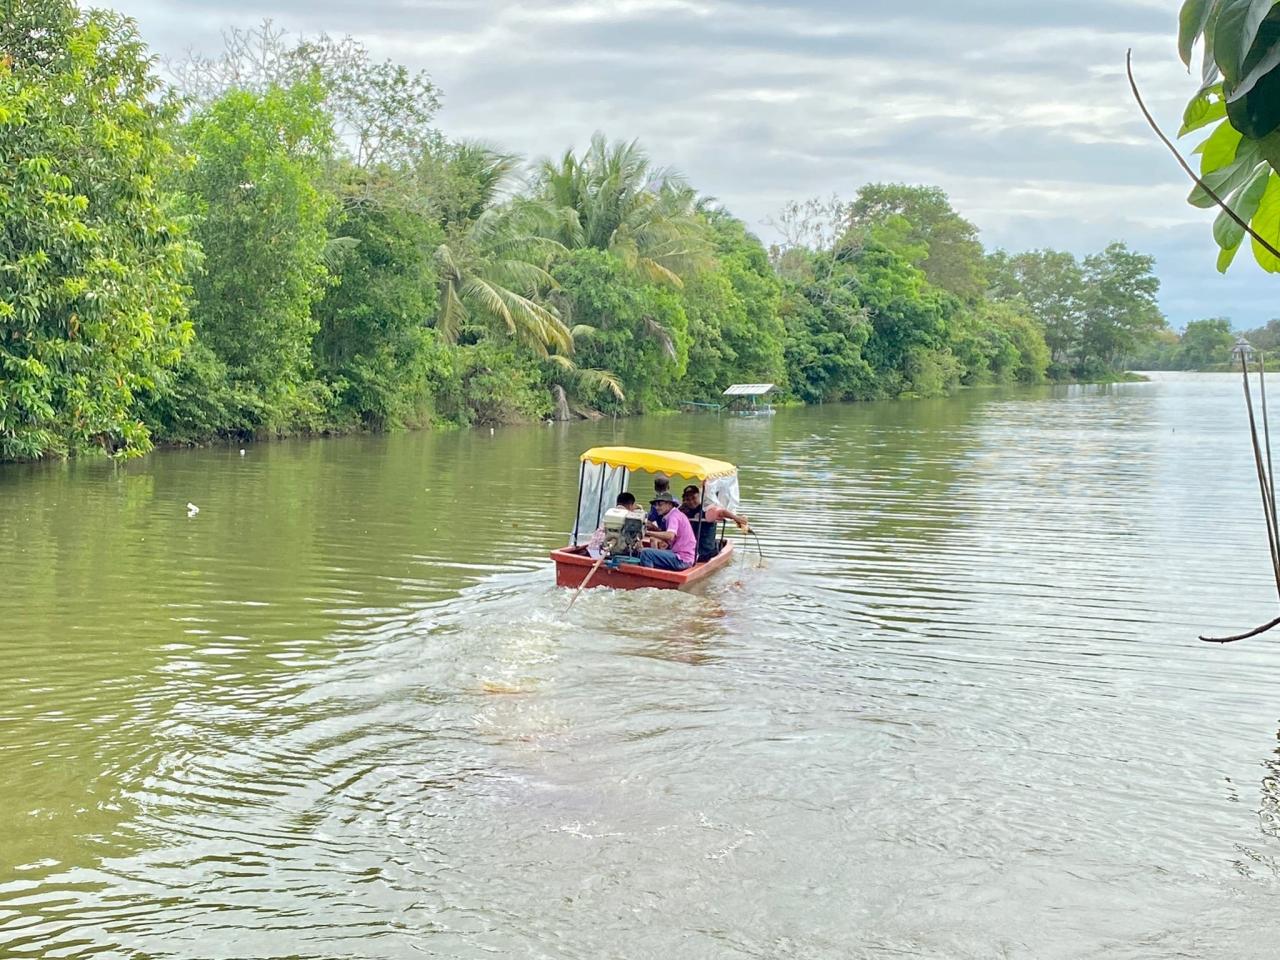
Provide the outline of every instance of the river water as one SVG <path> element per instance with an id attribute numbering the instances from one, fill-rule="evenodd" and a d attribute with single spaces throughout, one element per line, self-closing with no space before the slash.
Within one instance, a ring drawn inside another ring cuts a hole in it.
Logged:
<path id="1" fill-rule="evenodd" d="M 1150 383 L 1111 387 L 967 392 L 956 399 L 788 410 L 768 419 L 688 417 L 310 441 L 162 453 L 119 467 L 99 461 L 0 468 L 0 957 L 297 958 L 1272 958 L 1280 947 L 1280 644 L 1265 638 L 1223 649 L 1196 642 L 1198 632 L 1251 627 L 1276 613 L 1238 382 L 1230 376 L 1162 376 Z M 692 594 L 587 591 L 569 614 L 545 554 L 571 524 L 578 452 L 601 442 L 690 449 L 735 460 L 763 546 Z"/>

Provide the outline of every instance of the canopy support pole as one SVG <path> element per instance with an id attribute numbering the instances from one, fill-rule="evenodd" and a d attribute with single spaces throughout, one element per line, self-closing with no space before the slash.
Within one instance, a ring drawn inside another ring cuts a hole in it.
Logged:
<path id="1" fill-rule="evenodd" d="M 582 462 L 580 469 L 579 488 L 577 506 L 575 513 L 575 517 L 573 537 L 573 544 L 576 548 L 579 542 L 579 528 L 581 513 L 583 489 L 585 478 L 586 463 Z"/>

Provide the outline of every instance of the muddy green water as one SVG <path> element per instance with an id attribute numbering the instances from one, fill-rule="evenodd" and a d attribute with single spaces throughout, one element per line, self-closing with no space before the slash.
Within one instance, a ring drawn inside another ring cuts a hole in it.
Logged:
<path id="1" fill-rule="evenodd" d="M 675 418 L 303 442 L 160 454 L 122 467 L 96 463 L 0 468 L 0 957 L 307 958 L 1272 958 L 1280 948 L 1280 640 L 1213 649 L 1195 642 L 1197 631 L 1250 627 L 1275 613 L 1237 382 L 1229 376 L 1166 376 L 1154 383 L 1099 389 L 970 392 L 955 400 L 787 410 L 770 419 Z M 577 453 L 599 442 L 695 449 L 741 463 L 746 510 L 760 524 L 767 564 L 739 561 L 696 594 L 587 592 L 569 615 L 545 555 L 571 525 Z"/>

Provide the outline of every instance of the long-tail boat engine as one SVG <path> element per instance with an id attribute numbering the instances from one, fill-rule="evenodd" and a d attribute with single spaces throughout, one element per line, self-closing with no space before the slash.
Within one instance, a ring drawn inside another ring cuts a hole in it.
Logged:
<path id="1" fill-rule="evenodd" d="M 637 556 L 641 548 L 641 542 L 645 529 L 645 514 L 637 510 L 628 510 L 622 507 L 614 507 L 605 512 L 603 518 L 604 540 L 603 551 L 606 556 Z"/>

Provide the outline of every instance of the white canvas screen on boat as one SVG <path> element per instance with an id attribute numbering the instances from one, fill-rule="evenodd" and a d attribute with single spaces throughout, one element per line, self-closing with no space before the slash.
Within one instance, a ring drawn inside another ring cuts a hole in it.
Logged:
<path id="1" fill-rule="evenodd" d="M 715 504 L 736 513 L 739 506 L 739 482 L 738 475 L 734 475 L 708 480 L 705 487 L 704 504 Z"/>
<path id="2" fill-rule="evenodd" d="M 615 505 L 617 497 L 624 488 L 628 472 L 625 468 L 583 462 L 577 514 L 573 536 L 574 545 L 585 542 L 602 523 L 604 511 Z"/>

